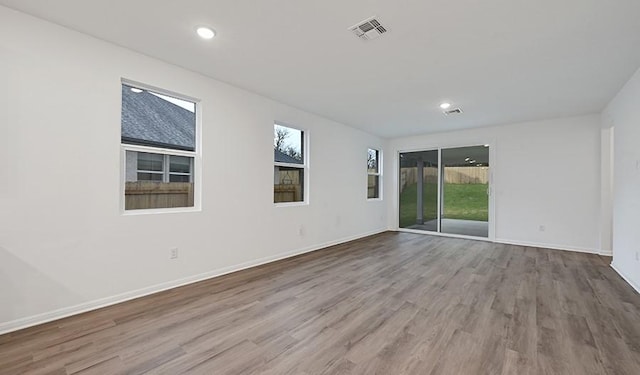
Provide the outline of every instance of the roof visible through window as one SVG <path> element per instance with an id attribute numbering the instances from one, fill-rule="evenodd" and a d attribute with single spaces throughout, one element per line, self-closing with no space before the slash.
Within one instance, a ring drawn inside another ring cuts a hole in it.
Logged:
<path id="1" fill-rule="evenodd" d="M 195 150 L 196 117 L 195 108 L 195 103 L 123 84 L 122 89 L 122 108 L 121 137 L 123 143 L 149 146 L 191 151 Z"/>

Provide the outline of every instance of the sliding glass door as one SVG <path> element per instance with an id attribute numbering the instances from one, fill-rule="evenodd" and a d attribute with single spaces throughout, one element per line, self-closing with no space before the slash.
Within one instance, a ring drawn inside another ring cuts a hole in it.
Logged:
<path id="1" fill-rule="evenodd" d="M 473 146 L 400 153 L 399 198 L 399 228 L 486 238 L 489 236 L 489 145 Z"/>
<path id="2" fill-rule="evenodd" d="M 441 149 L 442 167 L 442 195 L 441 232 L 445 233 L 481 237 L 488 237 L 489 177 L 489 148 L 484 146 Z"/>
<path id="3" fill-rule="evenodd" d="M 400 228 L 405 228 L 429 231 L 438 231 L 438 161 L 439 157 L 437 149 L 427 151 L 404 153 L 400 154 Z"/>

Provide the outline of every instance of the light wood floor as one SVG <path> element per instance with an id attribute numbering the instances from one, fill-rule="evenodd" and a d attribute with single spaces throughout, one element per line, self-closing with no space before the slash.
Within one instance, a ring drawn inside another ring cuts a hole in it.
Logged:
<path id="1" fill-rule="evenodd" d="M 610 259 L 592 255 L 402 233 L 386 233 L 376 236 L 177 289 L 0 337 L 0 374 L 8 374 L 334 374 L 633 374 L 640 375 L 640 298 L 608 265 Z"/>

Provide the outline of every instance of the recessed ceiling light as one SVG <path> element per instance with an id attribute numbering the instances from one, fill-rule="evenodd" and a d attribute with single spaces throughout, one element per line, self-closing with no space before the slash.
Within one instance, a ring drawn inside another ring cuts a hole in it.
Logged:
<path id="1" fill-rule="evenodd" d="M 474 164 L 472 163 L 476 163 L 476 160 L 470 160 L 469 163 Z"/>
<path id="2" fill-rule="evenodd" d="M 442 109 L 445 110 L 451 107 L 451 104 L 447 102 L 445 102 L 440 105 L 441 110 Z"/>
<path id="3" fill-rule="evenodd" d="M 211 39 L 215 36 L 215 32 L 211 28 L 205 27 L 198 27 L 196 31 L 199 36 L 204 39 Z"/>
<path id="4" fill-rule="evenodd" d="M 464 159 L 466 160 L 464 161 L 470 161 L 470 158 L 468 157 Z"/>
<path id="5" fill-rule="evenodd" d="M 489 144 L 485 144 L 484 147 L 489 147 L 490 145 Z"/>
<path id="6" fill-rule="evenodd" d="M 142 90 L 138 88 L 131 88 L 131 91 L 135 93 L 140 93 L 144 90 Z"/>

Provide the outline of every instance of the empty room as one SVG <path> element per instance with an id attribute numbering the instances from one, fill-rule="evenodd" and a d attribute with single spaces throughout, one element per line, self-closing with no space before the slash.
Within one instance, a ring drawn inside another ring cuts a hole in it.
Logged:
<path id="1" fill-rule="evenodd" d="M 0 375 L 29 374 L 377 374 L 392 375 L 453 374 L 640 374 L 640 2 L 635 0 L 341 1 L 0 0 Z"/>

